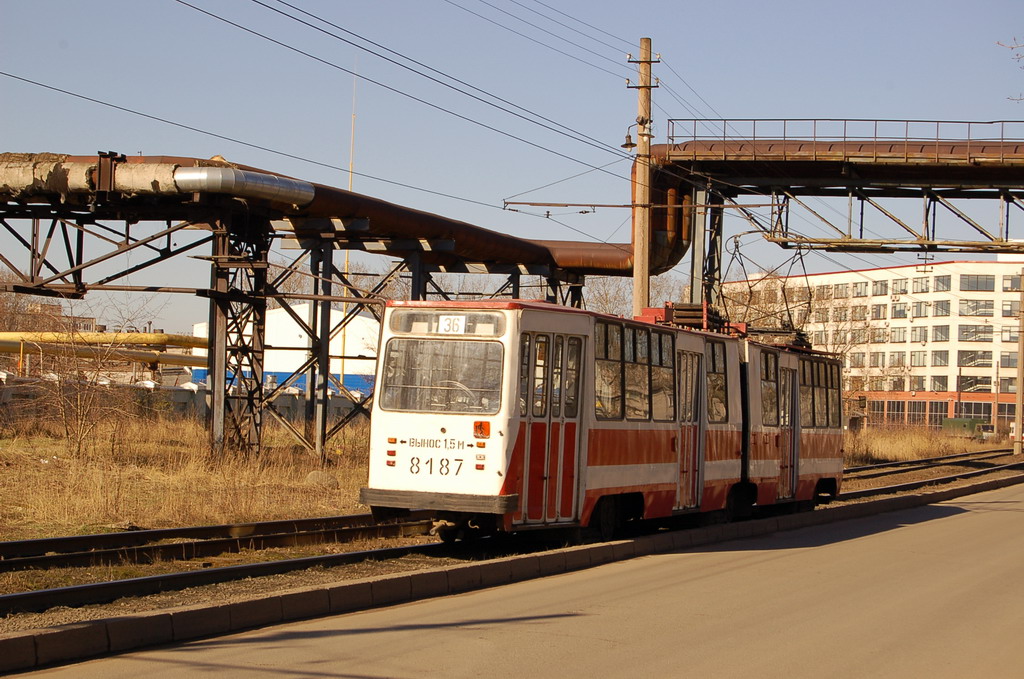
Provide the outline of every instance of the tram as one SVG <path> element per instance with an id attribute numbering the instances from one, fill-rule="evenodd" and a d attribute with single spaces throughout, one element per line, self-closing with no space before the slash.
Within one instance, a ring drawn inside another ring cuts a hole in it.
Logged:
<path id="1" fill-rule="evenodd" d="M 595 527 L 607 536 L 624 522 L 703 512 L 723 512 L 733 518 L 747 516 L 755 506 L 786 504 L 802 509 L 838 494 L 842 475 L 840 363 L 834 356 L 790 346 L 775 346 L 737 336 L 634 321 L 538 301 L 442 302 L 394 301 L 385 310 L 371 428 L 368 484 L 360 496 L 377 517 L 394 517 L 412 510 L 433 510 L 438 531 L 445 540 L 474 532 L 510 532 L 553 527 Z"/>

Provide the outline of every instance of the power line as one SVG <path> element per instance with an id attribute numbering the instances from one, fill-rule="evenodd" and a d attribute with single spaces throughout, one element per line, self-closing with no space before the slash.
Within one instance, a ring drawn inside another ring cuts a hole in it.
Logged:
<path id="1" fill-rule="evenodd" d="M 447 83 L 341 36 L 314 25 L 302 19 L 270 6 L 261 0 L 250 0 L 251 2 L 363 51 L 470 98 L 553 132 L 604 150 L 618 151 L 613 147 L 568 126 L 557 122 L 462 80 L 376 42 L 283 0 L 275 0 L 280 4 L 347 34 L 459 84 L 557 127 L 562 129 L 556 129 Z"/>
<path id="2" fill-rule="evenodd" d="M 361 79 L 431 108 L 448 114 L 456 118 L 564 159 L 605 173 L 620 179 L 625 178 L 581 160 L 487 124 L 428 101 L 351 70 L 276 39 L 223 17 L 193 5 L 183 0 L 174 0 L 180 4 L 203 14 L 284 48 L 307 57 L 325 65 Z M 612 153 L 611 149 L 601 149 Z"/>
<path id="3" fill-rule="evenodd" d="M 539 0 L 534 0 L 537 4 L 541 5 L 554 12 L 562 16 L 566 17 L 598 32 L 622 42 L 627 45 L 634 46 L 633 44 L 620 37 L 596 27 L 581 20 Z"/>
<path id="4" fill-rule="evenodd" d="M 567 24 L 552 18 L 537 10 L 531 8 L 516 0 L 510 0 L 514 4 L 526 10 L 544 18 L 579 35 L 583 36 L 595 41 L 608 48 L 618 51 L 618 48 L 604 41 L 587 34 L 584 32 L 572 27 Z"/>
<path id="5" fill-rule="evenodd" d="M 547 44 L 543 42 L 494 20 L 484 15 L 474 11 L 457 3 L 452 0 L 444 0 L 445 2 L 481 19 L 541 46 L 617 78 L 622 78 L 622 75 L 587 61 L 575 55 Z"/>
<path id="6" fill-rule="evenodd" d="M 115 104 L 6 72 L 0 71 L 0 75 L 69 96 L 158 122 L 276 155 L 333 170 L 350 171 L 346 168 L 305 157 L 207 130 Z M 359 172 L 352 172 L 353 175 L 389 184 L 459 201 L 501 210 L 502 206 L 411 185 Z"/>
<path id="7" fill-rule="evenodd" d="M 550 36 L 563 41 L 588 53 L 598 58 L 609 62 L 617 66 L 621 67 L 621 63 L 604 55 L 562 37 L 535 24 L 513 14 L 493 4 L 487 0 L 479 0 L 477 1 L 495 10 L 542 32 Z"/>

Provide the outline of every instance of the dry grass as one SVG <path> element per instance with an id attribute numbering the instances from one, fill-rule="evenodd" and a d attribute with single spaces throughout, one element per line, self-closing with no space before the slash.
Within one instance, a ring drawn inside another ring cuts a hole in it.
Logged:
<path id="1" fill-rule="evenodd" d="M 265 450 L 257 460 L 229 453 L 217 460 L 210 455 L 206 432 L 200 422 L 184 418 L 122 417 L 101 422 L 79 451 L 38 419 L 7 424 L 0 432 L 0 540 L 111 531 L 129 525 L 149 528 L 265 520 L 358 512 L 358 489 L 366 481 L 368 424 L 362 422 L 332 442 L 331 463 L 325 470 L 339 482 L 337 488 L 306 484 L 307 473 L 320 469 L 319 459 L 297 446 L 287 433 L 269 425 L 265 431 Z"/>
<path id="2" fill-rule="evenodd" d="M 844 444 L 845 465 L 850 466 L 895 461 L 903 461 L 929 457 L 947 455 L 994 447 L 1000 444 L 996 441 L 979 441 L 963 437 L 954 436 L 938 431 L 926 429 L 887 429 L 877 428 L 846 434 Z"/>

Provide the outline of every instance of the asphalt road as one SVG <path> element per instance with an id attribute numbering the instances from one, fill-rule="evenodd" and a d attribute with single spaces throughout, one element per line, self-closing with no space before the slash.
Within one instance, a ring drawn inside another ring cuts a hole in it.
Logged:
<path id="1" fill-rule="evenodd" d="M 938 505 L 676 553 L 649 556 L 577 572 L 468 594 L 292 624 L 41 671 L 39 676 L 87 678 L 213 676 L 226 677 L 633 677 L 919 677 L 1024 677 L 1024 486 L 1019 485 Z"/>

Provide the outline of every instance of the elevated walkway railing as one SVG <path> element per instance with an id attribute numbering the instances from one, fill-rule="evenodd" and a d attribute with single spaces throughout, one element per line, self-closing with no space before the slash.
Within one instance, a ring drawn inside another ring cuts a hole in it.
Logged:
<path id="1" fill-rule="evenodd" d="M 668 124 L 668 143 L 673 146 L 672 157 L 687 156 L 687 149 L 696 157 L 788 157 L 827 156 L 831 161 L 836 155 L 862 158 L 867 155 L 883 155 L 890 161 L 901 155 L 906 161 L 920 160 L 922 156 L 971 158 L 978 156 L 1001 162 L 1010 156 L 1017 160 L 1024 154 L 1024 120 L 980 121 L 960 121 L 837 119 L 669 119 Z"/>

